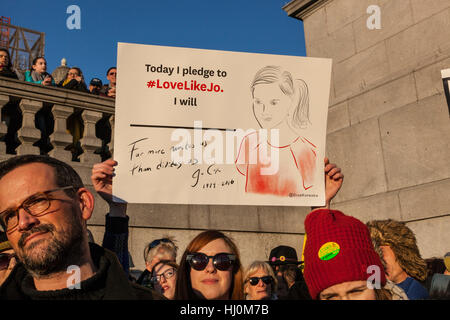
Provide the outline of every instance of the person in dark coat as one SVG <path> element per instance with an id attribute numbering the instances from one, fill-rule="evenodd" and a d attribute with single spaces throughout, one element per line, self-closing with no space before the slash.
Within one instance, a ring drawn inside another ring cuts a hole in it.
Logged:
<path id="1" fill-rule="evenodd" d="M 311 300 L 302 272 L 299 266 L 303 264 L 303 261 L 299 261 L 295 249 L 289 246 L 281 245 L 271 250 L 268 263 L 271 265 L 278 279 L 278 288 L 277 295 L 280 300 Z"/>
<path id="2" fill-rule="evenodd" d="M 18 75 L 13 70 L 9 52 L 8 50 L 4 48 L 0 48 L 0 76 L 6 77 L 14 79 L 18 79 Z"/>
<path id="3" fill-rule="evenodd" d="M 94 198 L 91 192 L 84 187 L 80 177 L 72 167 L 61 161 L 48 156 L 36 155 L 24 155 L 11 158 L 0 164 L 0 222 L 17 257 L 19 262 L 0 288 L 0 299 L 24 299 L 28 300 L 49 299 L 89 300 L 108 299 L 165 299 L 162 295 L 136 284 L 129 282 L 127 276 L 114 253 L 95 244 L 89 243 L 86 229 L 87 221 L 91 216 L 94 208 Z"/>

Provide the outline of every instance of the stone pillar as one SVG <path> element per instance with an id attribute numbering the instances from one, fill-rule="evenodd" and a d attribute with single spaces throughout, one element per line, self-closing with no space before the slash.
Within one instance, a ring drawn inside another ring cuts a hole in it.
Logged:
<path id="1" fill-rule="evenodd" d="M 54 105 L 52 109 L 52 113 L 54 118 L 55 123 L 54 132 L 50 136 L 50 141 L 54 148 L 49 153 L 50 156 L 54 157 L 66 162 L 70 162 L 72 157 L 71 151 L 63 149 L 68 145 L 72 143 L 72 137 L 67 131 L 66 119 L 73 113 L 73 108 L 60 105 Z"/>
<path id="2" fill-rule="evenodd" d="M 43 104 L 42 102 L 26 99 L 22 99 L 19 105 L 22 112 L 23 118 L 22 127 L 18 131 L 18 138 L 22 144 L 17 148 L 17 155 L 32 154 L 40 154 L 40 149 L 32 144 L 40 139 L 41 133 L 35 126 L 35 116 L 37 112 L 42 108 Z"/>
<path id="3" fill-rule="evenodd" d="M 0 113 L 2 109 L 9 101 L 9 96 L 5 95 L 0 95 Z M 0 136 L 4 136 L 7 132 L 7 128 L 6 124 L 2 121 L 0 121 Z M 6 146 L 4 141 L 0 141 L 0 154 L 5 154 L 6 152 Z"/>
<path id="4" fill-rule="evenodd" d="M 84 151 L 80 158 L 80 163 L 96 163 L 101 162 L 101 156 L 98 154 L 93 154 L 96 149 L 101 147 L 101 140 L 96 137 L 95 130 L 95 125 L 102 117 L 102 113 L 88 110 L 84 110 L 82 114 L 82 118 L 84 122 L 84 134 L 82 139 L 80 140 L 81 146 Z"/>

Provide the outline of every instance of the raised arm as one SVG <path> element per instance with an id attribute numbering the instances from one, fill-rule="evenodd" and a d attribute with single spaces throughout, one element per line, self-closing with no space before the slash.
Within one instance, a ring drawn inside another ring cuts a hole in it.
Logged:
<path id="1" fill-rule="evenodd" d="M 341 168 L 337 167 L 337 165 L 329 162 L 329 159 L 325 157 L 324 161 L 325 165 L 324 169 L 325 185 L 325 195 L 326 203 L 324 207 L 312 207 L 313 210 L 316 209 L 326 208 L 329 209 L 331 200 L 335 197 L 338 192 L 343 184 L 344 176 L 341 171 Z"/>
<path id="2" fill-rule="evenodd" d="M 108 204 L 110 209 L 106 215 L 105 230 L 102 246 L 116 253 L 117 256 L 127 275 L 129 272 L 128 234 L 128 226 L 129 218 L 126 214 L 127 205 L 123 203 L 115 203 L 112 199 L 112 178 L 114 174 L 114 167 L 119 163 L 109 158 L 108 160 L 94 165 L 92 171 L 91 180 L 95 190 Z"/>

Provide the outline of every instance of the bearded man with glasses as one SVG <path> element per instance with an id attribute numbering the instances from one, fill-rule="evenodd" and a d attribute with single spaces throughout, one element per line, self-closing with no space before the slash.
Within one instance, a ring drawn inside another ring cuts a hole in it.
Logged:
<path id="1" fill-rule="evenodd" d="M 16 156 L 0 164 L 0 222 L 17 257 L 19 262 L 0 289 L 0 299 L 159 299 L 163 299 L 162 296 L 148 289 L 129 282 L 115 255 L 106 249 L 88 242 L 86 227 L 87 220 L 91 217 L 94 206 L 94 198 L 91 192 L 85 188 L 79 176 L 74 169 L 65 163 L 47 156 L 32 155 Z"/>

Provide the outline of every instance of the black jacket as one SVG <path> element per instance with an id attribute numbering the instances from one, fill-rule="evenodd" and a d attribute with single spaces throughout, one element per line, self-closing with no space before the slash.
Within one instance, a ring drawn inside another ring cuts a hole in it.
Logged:
<path id="1" fill-rule="evenodd" d="M 64 78 L 58 85 L 58 87 L 61 87 L 65 89 L 74 90 L 82 92 L 89 93 L 89 91 L 84 81 L 79 82 L 75 79 L 70 80 L 69 82 L 64 85 L 63 84 L 65 80 Z"/>
<path id="2" fill-rule="evenodd" d="M 166 298 L 154 291 L 133 283 L 129 281 L 123 269 L 114 253 L 95 244 L 90 243 L 91 256 L 97 268 L 97 273 L 92 277 L 81 282 L 80 289 L 71 289 L 67 288 L 53 291 L 36 291 L 32 277 L 20 263 L 16 266 L 7 279 L 0 288 L 0 300 L 165 300 Z"/>

